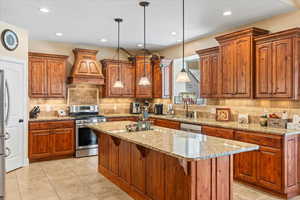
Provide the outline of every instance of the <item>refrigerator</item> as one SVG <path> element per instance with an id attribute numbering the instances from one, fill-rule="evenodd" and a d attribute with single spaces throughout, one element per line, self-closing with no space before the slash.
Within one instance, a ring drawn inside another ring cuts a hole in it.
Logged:
<path id="1" fill-rule="evenodd" d="M 5 118 L 4 114 L 5 110 L 4 106 L 5 86 L 4 71 L 2 70 L 0 70 L 0 200 L 2 200 L 4 199 L 5 189 Z"/>

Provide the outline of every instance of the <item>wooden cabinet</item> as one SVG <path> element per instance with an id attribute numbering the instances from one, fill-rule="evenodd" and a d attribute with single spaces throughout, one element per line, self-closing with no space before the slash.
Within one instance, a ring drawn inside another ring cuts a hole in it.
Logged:
<path id="1" fill-rule="evenodd" d="M 49 130 L 34 130 L 29 132 L 29 155 L 30 159 L 36 159 L 45 158 L 49 157 L 52 153 L 51 149 L 52 143 L 51 134 Z"/>
<path id="2" fill-rule="evenodd" d="M 74 129 L 72 128 L 62 128 L 60 129 L 55 129 L 51 131 L 51 132 L 53 139 L 53 155 L 57 156 L 61 155 L 72 154 L 74 153 L 74 143 L 75 139 L 74 134 Z"/>
<path id="3" fill-rule="evenodd" d="M 162 72 L 161 61 L 159 57 L 157 56 L 153 56 L 151 60 L 152 62 L 153 71 L 152 78 L 153 81 L 151 82 L 153 83 L 152 88 L 153 93 L 152 98 L 162 98 L 163 94 L 163 79 Z"/>
<path id="4" fill-rule="evenodd" d="M 100 134 L 99 137 L 98 142 L 99 140 L 99 147 L 98 145 L 99 151 L 99 164 L 104 167 L 104 168 L 109 169 L 109 156 L 110 140 L 110 136 L 106 134 Z"/>
<path id="5" fill-rule="evenodd" d="M 118 97 L 127 97 L 127 98 L 136 96 L 135 95 L 135 68 L 132 64 L 132 63 L 125 61 L 120 61 L 120 67 L 117 60 L 103 60 L 101 61 L 103 68 L 103 72 L 105 79 L 106 83 L 104 86 L 104 96 L 108 98 Z M 118 80 L 118 78 L 123 82 L 124 86 L 123 88 L 115 88 L 113 87 L 114 83 Z"/>
<path id="6" fill-rule="evenodd" d="M 108 122 L 115 121 L 137 121 L 138 119 L 138 117 L 133 116 L 131 117 L 108 117 L 107 120 Z"/>
<path id="7" fill-rule="evenodd" d="M 180 130 L 180 122 L 176 121 L 168 120 L 164 119 L 152 118 L 150 119 L 154 121 L 154 125 L 157 126 L 159 126 L 167 128 Z"/>
<path id="8" fill-rule="evenodd" d="M 217 128 L 213 127 L 203 126 L 202 129 L 202 133 L 210 136 L 219 137 L 227 139 L 234 139 L 234 131 L 231 129 Z"/>
<path id="9" fill-rule="evenodd" d="M 237 154 L 234 156 L 234 169 L 235 167 L 234 174 L 234 178 L 237 179 L 245 181 L 251 183 L 256 183 L 257 181 L 257 152 L 255 151 L 251 152 L 248 152 Z"/>
<path id="10" fill-rule="evenodd" d="M 216 37 L 216 39 L 220 44 L 220 54 L 221 76 L 221 97 L 234 98 L 251 98 L 253 95 L 252 88 L 253 90 L 253 80 L 254 54 L 254 37 L 261 35 L 267 34 L 269 32 L 263 29 L 253 28 L 250 28 Z"/>
<path id="11" fill-rule="evenodd" d="M 29 160 L 32 161 L 51 159 L 66 156 L 72 156 L 75 151 L 75 144 L 74 125 L 74 121 L 53 121 L 49 122 L 30 122 L 29 125 Z"/>
<path id="12" fill-rule="evenodd" d="M 29 96 L 32 98 L 61 98 L 65 97 L 66 89 L 66 62 L 67 56 L 55 55 L 36 53 L 29 53 Z"/>
<path id="13" fill-rule="evenodd" d="M 200 93 L 201 97 L 205 98 L 209 98 L 218 97 L 219 94 L 220 84 L 219 78 L 221 77 L 220 65 L 219 60 L 219 47 L 215 47 L 211 48 L 197 51 L 200 61 Z"/>
<path id="14" fill-rule="evenodd" d="M 109 169 L 113 174 L 118 175 L 119 175 L 119 147 L 121 140 L 117 138 L 110 136 L 109 141 Z"/>
<path id="15" fill-rule="evenodd" d="M 144 56 L 136 56 L 135 64 L 136 66 L 136 98 L 152 98 L 152 91 L 153 93 L 152 87 L 153 87 L 152 83 L 153 69 L 152 71 L 151 59 L 149 56 L 144 59 Z M 144 85 L 139 85 L 139 82 L 142 77 L 143 77 L 145 76 L 149 79 L 150 83 L 150 85 L 142 86 Z M 144 70 L 144 65 L 146 65 L 146 66 Z"/>
<path id="16" fill-rule="evenodd" d="M 281 157 L 282 151 L 279 149 L 277 149 L 269 147 L 265 147 L 261 146 L 257 154 L 257 179 L 258 185 L 262 186 L 275 191 L 280 191 L 282 188 L 282 165 L 281 167 L 282 162 Z"/>
<path id="17" fill-rule="evenodd" d="M 300 29 L 296 28 L 281 32 L 259 37 L 255 39 L 256 45 L 256 83 L 255 98 L 277 98 L 298 99 L 299 93 L 299 63 L 299 53 L 295 53 L 299 47 L 300 43 L 298 42 L 300 37 Z"/>

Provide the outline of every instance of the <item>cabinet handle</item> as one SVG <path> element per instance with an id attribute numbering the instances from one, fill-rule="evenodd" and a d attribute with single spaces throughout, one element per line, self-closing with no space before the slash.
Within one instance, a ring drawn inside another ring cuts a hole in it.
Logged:
<path id="1" fill-rule="evenodd" d="M 9 157 L 11 154 L 11 149 L 7 147 L 4 149 L 6 150 L 5 155 L 5 157 Z"/>

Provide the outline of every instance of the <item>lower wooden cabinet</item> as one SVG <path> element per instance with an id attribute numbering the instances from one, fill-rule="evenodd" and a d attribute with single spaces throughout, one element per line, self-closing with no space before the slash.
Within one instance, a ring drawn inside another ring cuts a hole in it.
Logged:
<path id="1" fill-rule="evenodd" d="M 256 183 L 257 181 L 257 152 L 255 151 L 251 151 L 253 152 L 247 152 L 238 154 L 234 156 L 234 178 L 237 179 L 245 181 L 251 183 Z"/>
<path id="2" fill-rule="evenodd" d="M 152 118 L 150 119 L 154 121 L 154 125 L 157 126 L 159 126 L 167 128 L 180 130 L 180 122 L 176 121 L 174 121 L 163 119 Z"/>
<path id="3" fill-rule="evenodd" d="M 108 122 L 117 121 L 137 121 L 138 119 L 138 117 L 133 116 L 131 117 L 108 117 L 107 120 Z"/>
<path id="4" fill-rule="evenodd" d="M 269 147 L 260 147 L 260 149 L 257 153 L 257 181 L 259 185 L 275 191 L 280 191 L 282 188 L 282 176 L 283 170 L 281 165 L 282 163 L 282 155 L 281 157 L 282 151 L 279 149 L 277 149 Z"/>
<path id="5" fill-rule="evenodd" d="M 134 176 L 131 176 L 131 185 L 133 186 L 139 191 L 143 193 L 147 192 L 146 191 L 146 153 L 147 153 L 145 148 L 141 146 L 133 144 L 131 144 L 131 174 L 134 174 Z"/>
<path id="6" fill-rule="evenodd" d="M 74 121 L 59 121 L 55 122 L 29 122 L 29 160 L 32 161 L 52 159 L 57 157 L 64 156 L 70 156 L 74 154 L 75 150 Z"/>
<path id="7" fill-rule="evenodd" d="M 210 136 L 218 137 L 226 139 L 234 139 L 234 131 L 231 129 L 217 128 L 213 127 L 203 126 L 202 129 L 202 133 Z"/>

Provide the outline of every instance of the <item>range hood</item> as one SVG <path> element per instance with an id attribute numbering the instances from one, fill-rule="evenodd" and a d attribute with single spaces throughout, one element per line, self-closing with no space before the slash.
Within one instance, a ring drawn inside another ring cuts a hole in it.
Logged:
<path id="1" fill-rule="evenodd" d="M 75 60 L 74 64 L 72 68 L 71 75 L 69 78 L 69 83 L 73 84 L 82 83 L 86 83 L 98 85 L 104 85 L 104 77 L 102 73 L 102 70 L 99 63 L 96 58 L 98 52 L 97 50 L 81 49 L 77 48 L 73 50 L 73 52 L 75 56 Z"/>

